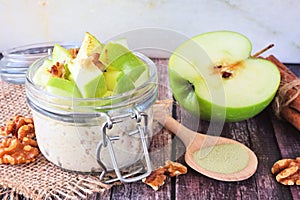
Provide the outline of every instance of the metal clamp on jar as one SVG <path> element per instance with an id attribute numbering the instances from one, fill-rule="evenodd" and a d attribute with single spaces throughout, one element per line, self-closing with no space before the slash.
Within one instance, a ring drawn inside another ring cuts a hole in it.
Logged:
<path id="1" fill-rule="evenodd" d="M 152 135 L 153 105 L 157 97 L 157 77 L 156 66 L 150 59 L 139 53 L 135 53 L 140 59 L 146 63 L 149 68 L 149 79 L 144 81 L 141 85 L 132 90 L 118 95 L 99 98 L 75 98 L 63 97 L 51 94 L 47 92 L 42 88 L 34 83 L 32 78 L 37 70 L 42 64 L 47 57 L 36 61 L 29 69 L 26 78 L 25 88 L 28 103 L 32 111 L 35 127 L 37 140 L 40 150 L 47 160 L 64 169 L 74 171 L 88 173 L 101 173 L 100 178 L 107 182 L 119 180 L 123 182 L 133 182 L 141 179 L 149 175 L 151 171 L 151 164 L 148 149 Z M 116 178 L 107 180 L 105 175 L 111 171 L 115 172 Z M 137 166 L 137 163 L 142 163 L 143 166 Z"/>
<path id="2" fill-rule="evenodd" d="M 132 182 L 137 181 L 148 176 L 152 171 L 149 153 L 148 150 L 148 141 L 146 137 L 147 132 L 148 128 L 148 115 L 142 111 L 142 113 L 135 109 L 134 108 L 134 112 L 117 116 L 112 118 L 107 115 L 106 114 L 107 120 L 102 126 L 102 131 L 103 139 L 99 143 L 97 147 L 97 161 L 103 170 L 100 176 L 100 179 L 103 179 L 108 170 L 108 168 L 104 163 L 100 157 L 102 149 L 106 147 L 108 148 L 112 163 L 115 172 L 117 176 L 117 178 L 105 182 L 110 182 L 114 181 L 119 180 L 123 182 Z M 140 172 L 142 169 L 140 168 L 125 175 L 122 175 L 116 157 L 112 141 L 120 140 L 120 137 L 118 136 L 109 137 L 106 133 L 106 129 L 113 129 L 114 124 L 123 123 L 126 118 L 135 119 L 136 121 L 136 125 L 135 129 L 130 131 L 127 133 L 129 136 L 133 136 L 137 134 L 140 138 L 143 151 L 143 157 L 145 158 L 146 166 L 145 166 L 147 170 L 144 174 L 130 178 L 128 178 Z M 144 121 L 144 125 L 141 124 L 142 120 Z"/>

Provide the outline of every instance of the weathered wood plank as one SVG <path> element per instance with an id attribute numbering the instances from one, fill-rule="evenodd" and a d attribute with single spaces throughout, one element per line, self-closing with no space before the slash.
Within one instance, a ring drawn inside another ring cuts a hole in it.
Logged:
<path id="1" fill-rule="evenodd" d="M 293 158 L 293 159 L 300 156 L 299 151 L 300 153 L 300 135 L 299 131 L 286 122 L 280 120 L 272 116 L 272 122 L 274 129 L 275 134 L 281 154 L 281 155 L 278 159 L 278 160 L 284 158 Z M 296 199 L 300 199 L 300 188 L 297 186 L 289 186 L 290 189 L 292 193 L 293 198 Z M 288 186 L 280 185 L 281 188 L 285 188 Z M 274 178 L 275 180 L 275 175 Z"/>
<path id="2" fill-rule="evenodd" d="M 250 133 L 252 148 L 256 154 L 258 158 L 259 162 L 257 171 L 255 175 L 257 189 L 257 193 L 260 199 L 270 198 L 270 195 L 274 199 L 292 199 L 291 195 L 288 188 L 283 188 L 279 186 L 271 172 L 271 168 L 274 162 L 280 157 L 280 153 L 278 148 L 277 143 L 272 127 L 271 121 L 266 110 L 260 114 L 253 118 L 247 121 L 248 129 Z"/>
<path id="3" fill-rule="evenodd" d="M 270 108 L 269 113 L 271 118 L 275 136 L 280 150 L 281 156 L 277 159 L 286 158 L 295 158 L 299 156 L 300 156 L 300 132 L 287 122 L 283 120 L 281 120 L 275 117 L 272 110 Z M 297 186 L 289 186 L 289 188 L 291 191 L 294 200 L 295 199 L 300 199 L 300 188 Z M 295 65 L 289 64 L 291 65 L 287 65 L 291 71 L 297 75 L 299 78 L 300 76 L 300 66 L 299 64 Z M 278 182 L 280 188 L 285 188 L 288 186 L 281 185 Z"/>

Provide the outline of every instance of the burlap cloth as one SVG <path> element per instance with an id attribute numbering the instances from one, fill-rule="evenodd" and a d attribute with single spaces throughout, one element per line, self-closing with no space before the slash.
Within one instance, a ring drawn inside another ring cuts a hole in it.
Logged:
<path id="1" fill-rule="evenodd" d="M 48 161 L 40 154 L 36 161 L 32 163 L 23 165 L 16 165 L 12 166 L 10 165 L 0 164 L 1 175 L 0 176 L 0 198 L 5 199 L 13 199 L 20 194 L 29 199 L 78 199 L 85 198 L 90 194 L 97 192 L 103 192 L 111 188 L 113 186 L 102 183 L 99 179 L 99 175 L 94 175 L 80 174 L 78 173 L 65 171 L 57 167 Z M 4 82 L 0 80 L 0 86 L 1 126 L 3 126 L 9 119 L 18 114 L 25 116 L 31 116 L 31 113 L 26 101 L 25 89 L 24 85 L 17 85 Z"/>
<path id="2" fill-rule="evenodd" d="M 12 199 L 18 195 L 16 194 L 22 194 L 25 198 L 36 199 L 42 199 L 53 198 L 57 199 L 84 198 L 88 195 L 94 192 L 102 192 L 110 188 L 112 185 L 105 184 L 100 181 L 98 175 L 87 175 L 64 171 L 46 160 L 41 154 L 34 163 L 23 165 L 17 165 L 13 166 L 9 165 L 0 165 L 1 174 L 0 177 L 0 186 L 1 184 L 0 192 L 2 199 Z M 0 86 L 1 126 L 5 124 L 5 122 L 15 115 L 20 114 L 26 116 L 31 116 L 30 110 L 27 105 L 24 85 L 19 85 L 11 84 L 1 81 L 0 80 L 1 88 Z"/>

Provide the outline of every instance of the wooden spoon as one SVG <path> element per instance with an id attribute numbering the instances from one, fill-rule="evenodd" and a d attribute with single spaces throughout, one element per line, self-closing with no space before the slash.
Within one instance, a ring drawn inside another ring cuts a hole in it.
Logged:
<path id="1" fill-rule="evenodd" d="M 188 165 L 192 168 L 200 173 L 205 175 L 211 178 L 223 181 L 239 181 L 244 180 L 252 176 L 255 172 L 257 168 L 258 161 L 256 156 L 253 151 L 252 151 L 247 147 L 243 144 L 231 139 L 220 137 L 207 135 L 195 132 L 185 127 L 170 116 L 165 116 L 163 117 L 161 116 L 156 119 L 165 127 L 175 134 L 182 140 L 186 147 L 185 160 Z M 203 168 L 196 163 L 193 157 L 193 153 L 198 150 L 205 147 L 209 147 L 213 145 L 219 145 L 221 144 L 236 144 L 240 145 L 245 148 L 248 153 L 249 157 L 248 163 L 246 167 L 240 171 L 229 174 L 214 172 Z"/>

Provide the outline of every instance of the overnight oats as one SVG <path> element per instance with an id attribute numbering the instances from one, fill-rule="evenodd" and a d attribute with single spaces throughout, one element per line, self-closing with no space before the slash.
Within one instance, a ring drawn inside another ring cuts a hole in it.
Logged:
<path id="1" fill-rule="evenodd" d="M 122 169 L 131 166 L 141 159 L 145 159 L 147 172 L 137 178 L 140 179 L 148 175 L 151 171 L 149 156 L 147 149 L 152 136 L 152 107 L 157 95 L 157 76 L 156 67 L 150 59 L 141 54 L 130 52 L 124 40 L 114 41 L 103 44 L 87 32 L 79 49 L 66 49 L 57 44 L 53 50 L 52 55 L 36 61 L 28 70 L 25 84 L 27 100 L 32 112 L 35 125 L 37 141 L 40 149 L 45 158 L 63 169 L 81 172 L 104 172 L 114 170 L 121 181 L 130 182 L 138 179 L 126 179 L 121 176 Z"/>

